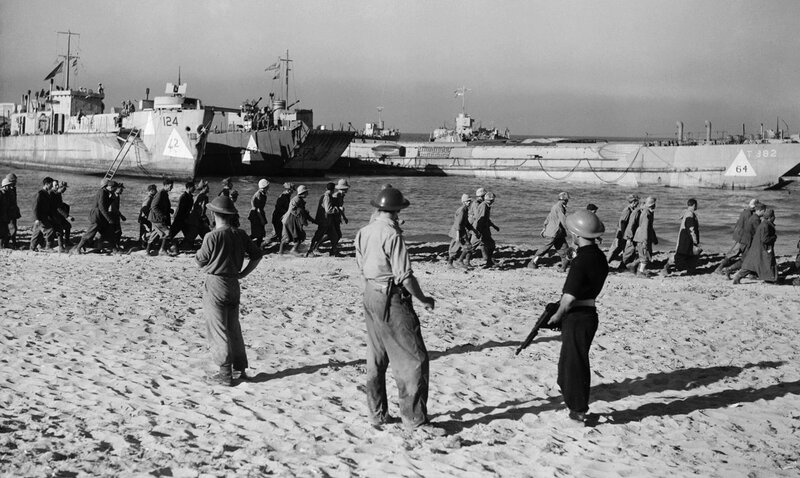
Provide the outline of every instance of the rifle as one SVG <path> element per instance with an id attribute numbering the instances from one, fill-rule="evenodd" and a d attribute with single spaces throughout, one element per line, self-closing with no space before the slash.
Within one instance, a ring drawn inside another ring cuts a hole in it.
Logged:
<path id="1" fill-rule="evenodd" d="M 560 303 L 558 302 L 552 302 L 545 305 L 544 311 L 543 311 L 537 320 L 533 328 L 524 341 L 516 350 L 515 355 L 518 355 L 521 351 L 529 346 L 538 334 L 541 328 L 560 330 L 559 324 L 551 325 L 547 323 L 558 310 Z"/>

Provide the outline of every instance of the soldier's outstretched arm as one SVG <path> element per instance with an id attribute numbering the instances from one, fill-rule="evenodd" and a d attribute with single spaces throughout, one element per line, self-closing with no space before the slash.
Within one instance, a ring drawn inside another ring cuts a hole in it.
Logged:
<path id="1" fill-rule="evenodd" d="M 423 303 L 424 307 L 429 310 L 434 310 L 435 302 L 433 298 L 425 295 L 422 291 L 416 279 L 412 274 L 405 279 L 403 281 L 403 286 L 408 290 L 410 294 L 418 300 Z"/>

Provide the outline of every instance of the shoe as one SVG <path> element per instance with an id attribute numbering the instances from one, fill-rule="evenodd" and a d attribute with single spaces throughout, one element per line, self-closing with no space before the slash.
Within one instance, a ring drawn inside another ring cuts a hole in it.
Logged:
<path id="1" fill-rule="evenodd" d="M 243 382 L 245 381 L 249 381 L 252 377 L 247 374 L 246 371 L 242 370 L 243 371 L 238 371 L 234 370 L 234 373 L 235 379 Z"/>
<path id="2" fill-rule="evenodd" d="M 527 268 L 536 269 L 539 267 L 536 261 L 532 259 L 529 263 L 528 262 Z"/>
<path id="3" fill-rule="evenodd" d="M 584 412 L 578 412 L 570 410 L 569 413 L 569 418 L 574 421 L 582 423 L 586 423 L 586 413 Z"/>

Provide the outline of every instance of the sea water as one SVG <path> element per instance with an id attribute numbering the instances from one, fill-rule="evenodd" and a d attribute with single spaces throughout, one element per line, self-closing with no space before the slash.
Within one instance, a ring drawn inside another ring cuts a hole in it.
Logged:
<path id="1" fill-rule="evenodd" d="M 568 211 L 573 211 L 592 203 L 599 207 L 598 215 L 606 225 L 606 244 L 610 244 L 620 213 L 626 205 L 626 196 L 630 193 L 640 194 L 643 202 L 648 195 L 656 197 L 655 228 L 659 241 L 655 251 L 666 251 L 674 247 L 681 218 L 688 199 L 695 198 L 699 204 L 697 212 L 701 233 L 701 244 L 708 253 L 725 252 L 732 244 L 731 233 L 739 214 L 751 198 L 756 197 L 775 209 L 778 238 L 776 252 L 780 255 L 795 254 L 800 232 L 800 191 L 790 189 L 781 191 L 700 189 L 682 189 L 657 186 L 637 188 L 564 182 L 538 182 L 462 177 L 406 177 L 348 176 L 350 188 L 345 201 L 346 213 L 350 223 L 342 226 L 344 239 L 352 239 L 359 228 L 367 223 L 373 210 L 370 203 L 384 184 L 390 184 L 403 192 L 412 204 L 400 215 L 405 221 L 402 227 L 409 241 L 446 241 L 462 193 L 473 195 L 479 186 L 497 195 L 490 217 L 501 230 L 493 234 L 499 246 L 510 245 L 533 248 L 543 243 L 539 235 L 544 220 L 562 190 L 570 193 Z M 33 224 L 32 206 L 43 177 L 48 176 L 68 182 L 69 186 L 63 200 L 71 205 L 75 231 L 87 229 L 89 215 L 100 181 L 99 177 L 30 170 L 14 170 L 18 177 L 18 198 L 23 217 L 18 226 L 29 227 Z M 116 178 L 125 184 L 121 208 L 128 221 L 123 224 L 123 236 L 134 238 L 138 233 L 137 217 L 149 184 L 161 185 L 159 179 L 129 178 Z M 271 181 L 266 212 L 270 219 L 275 200 L 282 190 L 282 183 L 288 180 L 311 188 L 306 207 L 313 216 L 326 183 L 337 181 L 338 177 L 325 178 L 267 178 Z M 239 195 L 237 205 L 244 228 L 249 231 L 248 214 L 251 198 L 257 187 L 258 177 L 231 178 Z M 210 184 L 210 197 L 215 197 L 221 189 L 221 178 L 206 178 Z M 174 209 L 183 188 L 183 184 L 176 182 L 171 195 Z M 0 178 L 8 172 L 8 168 L 0 169 Z"/>

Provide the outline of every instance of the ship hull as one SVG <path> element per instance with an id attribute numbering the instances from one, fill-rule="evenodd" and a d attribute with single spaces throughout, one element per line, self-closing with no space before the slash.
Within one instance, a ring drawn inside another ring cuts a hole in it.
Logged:
<path id="1" fill-rule="evenodd" d="M 350 145 L 343 156 L 372 162 L 376 165 L 439 174 L 538 181 L 569 181 L 600 184 L 614 184 L 631 187 L 654 185 L 670 187 L 695 187 L 745 189 L 764 189 L 797 178 L 800 168 L 800 143 L 676 146 L 651 146 L 634 143 L 604 143 L 560 143 L 549 145 L 511 144 L 496 144 L 473 145 L 469 143 L 397 143 L 399 154 L 380 154 L 381 150 L 392 150 L 387 145 L 383 148 L 355 143 Z"/>
<path id="2" fill-rule="evenodd" d="M 198 128 L 209 121 L 213 113 L 201 110 L 170 112 L 156 110 L 136 112 L 123 120 L 124 131 L 135 128 L 140 130 L 121 162 L 116 172 L 117 176 L 184 179 L 194 179 L 199 158 L 203 157 L 206 135 L 198 134 Z M 94 175 L 105 175 L 123 149 L 127 134 L 122 134 L 120 130 L 102 132 L 94 131 L 87 125 L 106 124 L 107 115 L 89 116 L 81 125 L 86 125 L 85 131 L 79 126 L 62 134 L 37 134 L 0 137 L 0 164 L 16 168 L 33 169 Z"/>
<path id="3" fill-rule="evenodd" d="M 259 130 L 261 131 L 241 132 L 209 133 L 204 157 L 199 166 L 200 175 L 220 175 L 222 170 L 232 171 L 232 175 L 303 176 L 316 176 L 325 174 L 341 156 L 354 137 L 354 132 L 321 130 L 294 131 L 276 130 Z"/>

